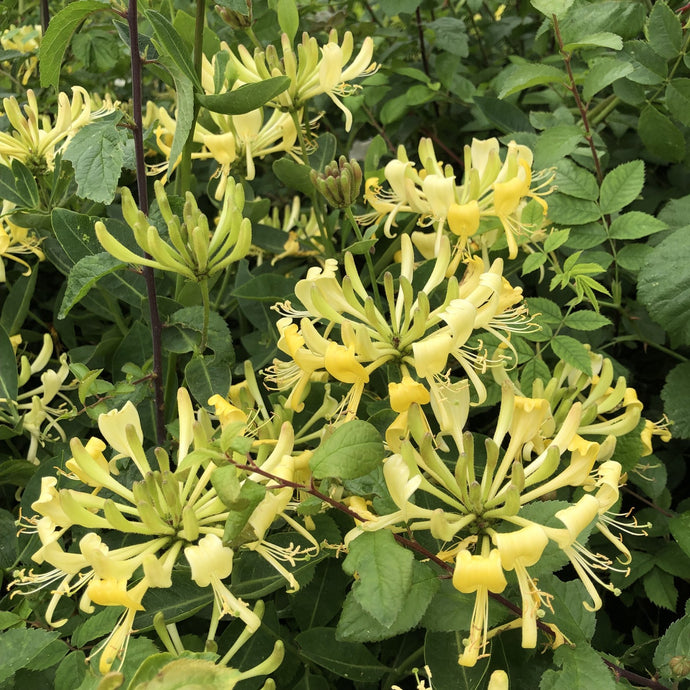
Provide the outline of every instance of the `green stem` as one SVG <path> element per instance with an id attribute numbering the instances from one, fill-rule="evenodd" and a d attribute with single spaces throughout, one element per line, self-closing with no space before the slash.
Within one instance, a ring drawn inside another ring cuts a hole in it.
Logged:
<path id="1" fill-rule="evenodd" d="M 208 280 L 205 278 L 199 282 L 199 287 L 201 292 L 203 311 L 203 320 L 201 340 L 199 350 L 201 355 L 205 351 L 207 342 L 210 313 L 210 302 Z"/>
<path id="2" fill-rule="evenodd" d="M 376 280 L 376 275 L 370 251 L 366 250 L 364 254 L 368 272 L 369 274 L 369 281 L 371 286 L 371 290 L 373 294 L 374 301 L 379 312 L 383 313 L 380 297 Z M 363 241 L 363 237 L 361 231 L 352 211 L 351 205 L 345 208 L 345 213 L 354 231 L 358 241 Z"/>

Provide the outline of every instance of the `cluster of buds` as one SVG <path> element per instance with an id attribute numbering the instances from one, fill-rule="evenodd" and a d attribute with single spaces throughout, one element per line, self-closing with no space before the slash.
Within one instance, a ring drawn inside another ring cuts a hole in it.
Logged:
<path id="1" fill-rule="evenodd" d="M 58 93 L 57 116 L 52 124 L 49 116 L 40 114 L 35 93 L 30 88 L 26 93 L 27 103 L 22 110 L 15 96 L 3 99 L 4 113 L 12 128 L 8 131 L 0 131 L 0 163 L 7 165 L 13 160 L 19 160 L 37 174 L 53 170 L 55 155 L 65 149 L 71 139 L 78 130 L 95 119 L 113 110 L 114 106 L 108 101 L 96 112 L 92 111 L 91 95 L 82 87 L 72 86 L 72 99 L 64 92 Z"/>
<path id="2" fill-rule="evenodd" d="M 117 627 L 99 648 L 101 673 L 108 673 L 116 658 L 122 658 L 137 613 L 146 607 L 144 596 L 150 588 L 171 588 L 173 568 L 182 554 L 188 564 L 190 577 L 200 587 L 213 588 L 215 621 L 226 613 L 240 618 L 251 633 L 260 627 L 260 615 L 232 593 L 225 581 L 231 574 L 236 551 L 247 548 L 268 560 L 295 590 L 300 585 L 283 564 L 311 556 L 319 550 L 313 536 L 286 513 L 293 490 L 257 474 L 237 467 L 227 460 L 237 454 L 239 466 L 247 462 L 247 454 L 222 451 L 222 447 L 241 437 L 247 417 L 220 397 L 209 402 L 216 406 L 222 438 L 205 409 L 195 413 L 187 390 L 180 389 L 177 396 L 179 433 L 177 454 L 174 460 L 161 448 L 154 449 L 156 467 L 152 467 L 143 446 L 144 440 L 139 416 L 132 402 L 97 418 L 101 437 L 90 437 L 86 443 L 74 437 L 70 442 L 72 456 L 66 463 L 65 482 L 54 476 L 43 477 L 40 496 L 31 506 L 37 515 L 25 520 L 24 529 L 37 533 L 42 546 L 31 556 L 37 564 L 47 563 L 54 569 L 40 573 L 19 571 L 13 586 L 26 593 L 55 582 L 45 619 L 56 627 L 67 621 L 52 619 L 59 599 L 81 591 L 80 608 L 90 614 L 94 605 L 126 607 Z M 291 480 L 294 474 L 293 433 L 290 424 L 283 424 L 271 452 L 264 456 L 262 466 L 275 477 Z M 266 534 L 278 518 L 286 521 L 310 543 L 309 547 L 282 547 L 267 541 Z M 70 535 L 72 528 L 79 528 L 78 552 L 64 550 L 60 539 Z M 123 463 L 140 476 L 132 483 L 117 478 Z M 115 453 L 109 460 L 104 454 L 109 446 Z"/>
<path id="3" fill-rule="evenodd" d="M 485 462 L 475 462 L 475 440 L 470 432 L 465 432 L 460 444 L 443 452 L 437 448 L 419 403 L 415 402 L 408 407 L 408 437 L 401 441 L 398 452 L 385 459 L 383 470 L 388 490 L 398 510 L 376 517 L 370 514 L 345 538 L 348 543 L 363 531 L 383 529 L 425 530 L 447 545 L 436 557 L 455 563 L 453 584 L 462 593 L 476 593 L 475 606 L 460 664 L 472 667 L 485 652 L 488 641 L 487 617 L 489 593 L 501 593 L 508 585 L 509 573 L 514 573 L 522 599 L 522 647 L 536 647 L 539 610 L 550 607 L 548 594 L 540 591 L 527 569 L 537 565 L 549 543 L 559 548 L 581 578 L 591 601 L 582 603 L 588 610 L 600 609 L 601 601 L 595 583 L 617 594 L 617 589 L 603 581 L 596 571 L 610 569 L 626 572 L 601 555 L 590 553 L 583 545 L 592 527 L 598 530 L 620 553 L 619 560 L 625 567 L 630 561 L 630 552 L 612 530 L 642 532 L 638 526 L 620 522 L 608 513 L 619 500 L 619 484 L 624 482 L 621 465 L 611 459 L 617 439 L 608 435 L 603 442 L 589 441 L 579 434 L 584 406 L 575 402 L 562 423 L 557 422 L 547 399 L 516 396 L 509 385 L 505 385 L 494 436 L 485 440 Z M 583 488 L 585 494 L 566 508 L 561 501 L 548 501 L 560 488 Z M 411 500 L 417 490 L 428 494 L 440 508 L 424 508 L 425 502 Z M 544 519 L 536 519 L 530 504 L 537 501 Z M 456 452 L 454 465 L 449 454 Z M 553 527 L 554 518 L 562 527 Z"/>
<path id="4" fill-rule="evenodd" d="M 432 226 L 435 231 L 434 252 L 438 251 L 440 238 L 447 227 L 462 246 L 479 231 L 481 220 L 486 220 L 488 232 L 481 235 L 483 246 L 490 248 L 497 238 L 496 222 L 503 231 L 511 259 L 517 257 L 518 241 L 529 240 L 541 227 L 526 227 L 521 220 L 522 212 L 528 200 L 533 199 L 539 203 L 546 215 L 547 206 L 542 197 L 551 190 L 539 191 L 551 181 L 552 175 L 542 172 L 533 177 L 532 168 L 533 155 L 528 147 L 510 142 L 504 161 L 500 158 L 498 141 L 494 138 L 483 141 L 473 139 L 472 146 L 465 146 L 465 170 L 463 184 L 458 186 L 453 168 L 437 160 L 431 139 L 422 138 L 419 144 L 419 158 L 423 169 L 418 171 L 408 157 L 404 147 L 399 146 L 397 158 L 386 164 L 384 175 L 391 189 L 383 189 L 376 179 L 367 180 L 365 198 L 375 211 L 360 218 L 365 223 L 379 222 L 385 217 L 384 230 L 389 236 L 399 213 L 406 212 L 419 215 L 418 225 L 425 227 Z M 544 178 L 536 188 L 532 186 L 533 178 Z"/>
<path id="5" fill-rule="evenodd" d="M 414 250 L 409 236 L 401 235 L 401 267 L 397 290 L 391 273 L 383 276 L 388 309 L 383 312 L 378 309 L 362 283 L 352 256 L 346 253 L 344 264 L 346 276 L 340 282 L 336 276 L 337 262 L 329 258 L 322 269 L 313 267 L 295 287 L 295 293 L 305 309 L 296 311 L 288 302 L 275 307 L 287 316 L 278 321 L 280 337 L 278 348 L 290 357 L 289 363 L 275 359 L 268 378 L 278 389 L 291 389 L 286 405 L 296 411 L 301 410 L 310 380 L 325 372 L 337 380 L 353 386 L 344 403 L 349 418 L 355 416 L 364 387 L 373 371 L 390 362 L 400 366 L 404 376 L 413 370 L 426 387 L 442 432 L 460 433 L 465 420 L 441 405 L 442 400 L 458 399 L 466 410 L 469 404 L 469 386 L 464 378 L 451 383 L 446 373 L 452 357 L 470 382 L 480 404 L 486 397 L 486 390 L 478 374 L 499 361 L 489 361 L 481 345 L 473 347 L 468 341 L 479 330 L 495 335 L 510 349 L 511 345 L 503 332 L 532 328 L 522 301 L 521 290 L 512 288 L 502 275 L 503 264 L 499 258 L 486 268 L 480 258 L 467 260 L 461 282 L 454 275 L 461 255 L 453 257 L 448 239 L 443 237 L 430 277 L 418 292 L 413 288 Z M 430 296 L 443 284 L 445 289 L 436 308 L 431 309 Z M 315 319 L 326 323 L 324 336 L 315 327 Z M 402 412 L 405 403 L 401 400 L 393 409 Z"/>
<path id="6" fill-rule="evenodd" d="M 8 216 L 11 212 L 14 205 L 4 200 L 0 214 L 0 283 L 4 283 L 6 279 L 5 258 L 20 264 L 26 268 L 24 275 L 30 275 L 31 267 L 20 255 L 32 254 L 41 262 L 45 257 L 39 246 L 41 241 L 30 229 L 16 225 Z"/>
<path id="7" fill-rule="evenodd" d="M 352 206 L 358 199 L 363 176 L 360 166 L 356 160 L 348 161 L 345 156 L 341 156 L 338 161 L 333 161 L 327 165 L 323 172 L 319 173 L 315 170 L 310 171 L 310 180 L 316 189 L 332 207 L 340 209 Z"/>
<path id="8" fill-rule="evenodd" d="M 140 256 L 130 250 L 112 236 L 100 220 L 95 225 L 96 234 L 104 249 L 116 258 L 127 263 L 150 267 L 179 274 L 191 280 L 200 282 L 223 270 L 246 255 L 251 245 L 251 222 L 243 217 L 244 197 L 243 187 L 231 179 L 226 189 L 222 208 L 215 230 L 211 232 L 207 217 L 200 211 L 192 194 L 187 191 L 182 220 L 172 212 L 164 187 L 159 181 L 155 183 L 156 200 L 167 226 L 170 243 L 166 242 L 155 227 L 150 224 L 145 214 L 137 208 L 130 191 L 126 188 L 122 189 L 122 204 L 123 216 L 132 230 L 137 243 L 150 258 Z"/>
<path id="9" fill-rule="evenodd" d="M 30 436 L 30 445 L 25 457 L 30 462 L 38 464 L 37 449 L 48 441 L 67 440 L 59 422 L 73 417 L 76 411 L 72 402 L 64 393 L 73 390 L 77 384 L 66 382 L 71 373 L 66 354 L 60 355 L 58 369 L 51 368 L 50 363 L 54 349 L 53 340 L 49 334 L 44 334 L 41 351 L 31 361 L 27 355 L 21 355 L 18 369 L 17 382 L 19 390 L 27 385 L 34 376 L 40 375 L 40 384 L 18 393 L 16 400 L 0 399 L 0 424 L 5 424 L 13 428 L 21 429 Z M 13 338 L 13 347 L 18 347 L 22 337 Z"/>

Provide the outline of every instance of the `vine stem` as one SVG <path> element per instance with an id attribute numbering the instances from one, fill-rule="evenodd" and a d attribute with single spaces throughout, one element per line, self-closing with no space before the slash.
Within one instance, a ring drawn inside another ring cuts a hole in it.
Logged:
<path id="1" fill-rule="evenodd" d="M 601 184 L 603 180 L 603 174 L 600 162 L 593 139 L 586 106 L 582 101 L 576 84 L 571 65 L 571 55 L 564 48 L 564 44 L 561 35 L 557 17 L 553 13 L 552 18 L 555 35 L 564 64 L 568 75 L 569 83 L 566 87 L 572 94 L 574 98 L 582 120 L 585 132 L 585 138 L 589 145 L 594 163 L 598 183 Z"/>
<path id="2" fill-rule="evenodd" d="M 142 62 L 139 50 L 138 15 L 137 0 L 130 0 L 127 13 L 131 51 L 132 104 L 134 126 L 132 129 L 134 140 L 138 201 L 138 205 L 143 214 L 148 215 L 148 191 L 144 156 L 142 110 Z M 143 271 L 147 292 L 152 340 L 154 398 L 155 402 L 155 418 L 156 438 L 158 445 L 162 444 L 165 437 L 165 419 L 163 383 L 162 348 L 161 338 L 162 334 L 162 325 L 158 309 L 154 270 L 150 267 L 144 266 Z M 146 258 L 151 258 L 147 253 Z"/>

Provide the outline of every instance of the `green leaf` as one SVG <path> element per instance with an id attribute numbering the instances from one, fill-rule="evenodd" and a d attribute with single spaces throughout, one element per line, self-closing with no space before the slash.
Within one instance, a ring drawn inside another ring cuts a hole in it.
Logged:
<path id="1" fill-rule="evenodd" d="M 203 91 L 184 41 L 167 18 L 162 14 L 154 10 L 149 9 L 143 11 L 144 17 L 150 22 L 156 37 L 155 43 L 159 53 L 168 57 L 183 76 L 192 83 L 197 91 Z"/>
<path id="2" fill-rule="evenodd" d="M 353 479 L 367 474 L 380 465 L 385 455 L 385 450 L 381 436 L 374 426 L 362 420 L 353 420 L 339 427 L 317 447 L 309 462 L 314 477 L 318 479 L 329 477 L 335 477 L 341 479 Z"/>
<path id="3" fill-rule="evenodd" d="M 611 320 L 597 312 L 590 310 L 581 310 L 570 313 L 564 320 L 565 325 L 575 330 L 588 331 L 592 331 L 597 330 L 611 324 Z"/>
<path id="4" fill-rule="evenodd" d="M 654 605 L 665 608 L 671 611 L 676 611 L 678 592 L 674 584 L 674 577 L 670 574 L 656 567 L 644 576 L 643 581 L 644 590 L 648 600 Z"/>
<path id="5" fill-rule="evenodd" d="M 642 212 L 633 211 L 621 215 L 614 219 L 609 229 L 609 236 L 613 239 L 625 240 L 636 239 L 648 236 L 667 229 L 667 225 L 662 221 L 655 217 Z"/>
<path id="6" fill-rule="evenodd" d="M 469 55 L 469 41 L 464 22 L 459 18 L 447 16 L 438 18 L 426 24 L 426 27 L 434 31 L 434 43 L 436 48 L 463 59 Z"/>
<path id="7" fill-rule="evenodd" d="M 17 670 L 30 667 L 35 663 L 40 663 L 40 656 L 59 636 L 59 632 L 50 632 L 37 628 L 14 628 L 4 632 L 0 637 L 0 683 L 12 677 Z"/>
<path id="8" fill-rule="evenodd" d="M 690 616 L 687 612 L 684 616 L 670 625 L 661 639 L 655 651 L 653 661 L 655 666 L 660 672 L 663 678 L 678 680 L 690 677 L 690 672 L 683 676 L 678 676 L 673 671 L 678 669 L 677 663 L 672 670 L 671 666 L 671 662 L 674 658 L 681 657 L 688 658 L 688 650 L 690 650 Z"/>
<path id="9" fill-rule="evenodd" d="M 0 569 L 7 570 L 13 567 L 17 560 L 17 551 L 18 541 L 17 536 L 16 521 L 13 515 L 4 509 L 0 509 Z"/>
<path id="10" fill-rule="evenodd" d="M 562 225 L 583 225 L 599 219 L 601 216 L 601 211 L 596 203 L 587 199 L 581 199 L 556 192 L 549 196 L 548 201 L 549 208 L 548 213 L 549 219 L 553 222 Z M 572 233 L 575 235 L 576 231 Z"/>
<path id="11" fill-rule="evenodd" d="M 525 63 L 521 64 L 513 64 L 504 69 L 497 77 L 497 85 L 498 97 L 502 99 L 512 94 L 534 86 L 546 85 L 554 83 L 567 83 L 567 75 L 561 69 L 548 65 L 542 64 Z"/>
<path id="12" fill-rule="evenodd" d="M 273 274 L 263 273 L 244 282 L 237 287 L 232 292 L 233 296 L 245 299 L 269 302 L 271 305 L 278 301 L 284 300 L 286 295 L 292 294 L 297 281 L 296 279 L 277 274 Z"/>
<path id="13" fill-rule="evenodd" d="M 173 20 L 173 26 L 180 36 L 184 37 L 187 45 L 190 50 L 193 48 L 196 22 L 195 17 L 191 14 L 178 9 Z M 216 54 L 220 51 L 220 40 L 213 30 L 206 26 L 203 27 L 202 50 L 205 56 L 211 61 Z M 244 8 L 246 12 L 246 3 Z"/>
<path id="14" fill-rule="evenodd" d="M 199 104 L 213 112 L 229 115 L 238 115 L 246 113 L 261 107 L 287 89 L 291 82 L 290 77 L 280 76 L 267 79 L 258 83 L 243 85 L 236 89 L 221 94 L 211 95 L 197 94 L 196 99 Z"/>
<path id="15" fill-rule="evenodd" d="M 293 596 L 291 609 L 299 626 L 300 630 L 308 630 L 313 627 L 326 625 L 342 610 L 347 590 L 350 584 L 350 579 L 343 571 L 338 560 L 330 558 L 319 564 L 314 578 L 308 586 L 300 589 Z"/>
<path id="16" fill-rule="evenodd" d="M 289 158 L 284 157 L 274 161 L 272 165 L 272 169 L 277 178 L 289 188 L 310 196 L 314 193 L 314 188 L 309 178 L 311 167 L 303 164 L 300 164 Z"/>
<path id="17" fill-rule="evenodd" d="M 198 306 L 180 308 L 169 316 L 164 328 L 162 339 L 164 348 L 172 352 L 182 353 L 195 351 L 200 345 L 203 327 L 204 315 L 203 307 Z M 224 359 L 229 360 L 234 358 L 232 347 L 232 337 L 226 321 L 215 310 L 210 310 L 208 318 L 207 346 L 218 355 L 222 355 Z M 227 389 L 223 394 L 227 393 Z"/>
<path id="18" fill-rule="evenodd" d="M 688 127 L 690 127 L 690 79 L 686 78 L 675 78 L 669 82 L 666 89 L 665 96 L 666 105 L 672 116 Z"/>
<path id="19" fill-rule="evenodd" d="M 36 265 L 28 276 L 24 275 L 19 276 L 12 285 L 4 298 L 0 315 L 0 324 L 10 336 L 19 333 L 21 327 L 28 313 L 34 292 L 39 271 L 39 265 Z"/>
<path id="20" fill-rule="evenodd" d="M 667 60 L 677 57 L 681 50 L 682 38 L 682 26 L 679 16 L 663 2 L 655 2 L 646 24 L 646 33 L 649 44 L 656 53 Z"/>
<path id="21" fill-rule="evenodd" d="M 79 260 L 69 273 L 66 287 L 57 317 L 59 319 L 64 319 L 72 308 L 80 301 L 101 278 L 120 269 L 126 268 L 126 265 L 106 252 L 102 252 L 98 254 L 86 256 Z"/>
<path id="22" fill-rule="evenodd" d="M 414 558 L 411 552 L 397 543 L 392 534 L 386 530 L 366 532 L 350 543 L 349 552 L 343 563 L 343 569 L 349 574 L 357 574 L 358 578 L 352 589 L 353 595 L 358 604 L 370 615 L 383 626 L 388 627 L 395 621 L 405 604 L 412 582 L 412 571 Z"/>
<path id="23" fill-rule="evenodd" d="M 552 339 L 551 343 L 553 351 L 559 358 L 583 372 L 589 375 L 591 374 L 591 362 L 589 352 L 581 342 L 569 336 L 559 335 Z"/>
<path id="24" fill-rule="evenodd" d="M 362 644 L 337 641 L 334 628 L 317 627 L 301 633 L 296 636 L 295 641 L 299 647 L 303 656 L 314 663 L 340 676 L 356 682 L 365 683 L 374 683 L 384 675 L 388 668 L 379 662 L 373 654 Z"/>
<path id="25" fill-rule="evenodd" d="M 165 64 L 168 70 L 173 78 L 177 103 L 175 130 L 169 156 L 168 175 L 172 174 L 173 169 L 182 153 L 194 120 L 194 92 L 193 83 L 186 75 L 173 64 Z"/>
<path id="26" fill-rule="evenodd" d="M 108 204 L 113 201 L 124 158 L 123 150 L 128 139 L 127 130 L 118 128 L 113 120 L 100 120 L 89 124 L 78 131 L 65 150 L 64 158 L 72 162 L 78 187 L 78 193 L 81 197 Z"/>
<path id="27" fill-rule="evenodd" d="M 256 508 L 266 495 L 265 486 L 246 479 L 241 486 L 237 499 L 232 504 L 232 509 L 229 514 L 224 527 L 223 543 L 231 545 L 253 540 L 256 536 L 250 528 L 250 535 L 242 535 L 247 523 Z M 226 494 L 225 498 L 229 500 L 230 496 Z"/>
<path id="28" fill-rule="evenodd" d="M 677 544 L 687 556 L 690 556 L 690 510 L 671 518 L 668 523 L 670 531 Z"/>
<path id="29" fill-rule="evenodd" d="M 601 223 L 595 222 L 591 222 L 577 227 L 573 229 L 565 246 L 574 249 L 588 249 L 600 246 L 606 242 L 607 238 L 606 232 Z"/>
<path id="30" fill-rule="evenodd" d="M 11 171 L 14 177 L 15 187 L 19 196 L 23 199 L 27 208 L 33 209 L 39 206 L 39 195 L 37 183 L 33 175 L 25 165 L 20 161 L 16 159 L 11 161 Z"/>
<path id="31" fill-rule="evenodd" d="M 583 137 L 583 133 L 579 127 L 574 125 L 557 125 L 549 128 L 539 135 L 534 150 L 535 167 L 542 168 L 548 167 L 558 162 L 573 152 Z"/>
<path id="32" fill-rule="evenodd" d="M 599 196 L 599 186 L 594 175 L 566 158 L 556 164 L 556 176 L 554 180 L 554 184 L 561 193 L 569 196 L 592 201 L 597 201 Z"/>
<path id="33" fill-rule="evenodd" d="M 105 607 L 95 613 L 88 616 L 82 623 L 77 626 L 72 634 L 71 641 L 74 647 L 82 647 L 87 644 L 110 633 L 114 628 L 116 623 L 123 611 L 123 607 Z"/>
<path id="34" fill-rule="evenodd" d="M 278 18 L 278 22 L 282 32 L 287 34 L 291 44 L 296 36 L 299 25 L 299 14 L 295 0 L 278 0 L 276 10 Z"/>
<path id="35" fill-rule="evenodd" d="M 690 362 L 684 362 L 677 365 L 667 374 L 665 383 L 661 393 L 664 404 L 664 412 L 674 424 L 671 428 L 674 437 L 690 439 L 690 397 L 687 393 L 690 389 Z M 683 312 L 686 317 L 688 312 Z"/>
<path id="36" fill-rule="evenodd" d="M 642 190 L 644 183 L 644 163 L 640 160 L 634 160 L 620 165 L 608 173 L 602 183 L 600 193 L 600 208 L 603 213 L 608 214 L 618 211 L 636 199 Z"/>
<path id="37" fill-rule="evenodd" d="M 383 12 L 390 17 L 396 16 L 402 13 L 410 14 L 414 13 L 421 3 L 421 0 L 380 0 L 379 4 Z"/>
<path id="38" fill-rule="evenodd" d="M 560 325 L 562 318 L 561 308 L 553 301 L 545 298 L 537 297 L 528 297 L 526 300 L 530 315 L 540 315 L 540 320 L 547 324 L 554 326 Z"/>
<path id="39" fill-rule="evenodd" d="M 530 0 L 530 4 L 537 10 L 551 20 L 552 16 L 556 15 L 559 20 L 567 11 L 573 3 L 574 0 Z"/>
<path id="40" fill-rule="evenodd" d="M 631 73 L 635 67 L 629 62 L 617 57 L 602 57 L 594 63 L 586 73 L 583 85 L 583 97 L 586 102 L 590 101 L 592 97 L 608 86 Z"/>
<path id="41" fill-rule="evenodd" d="M 646 244 L 632 243 L 634 244 L 627 244 L 617 251 L 615 259 L 618 266 L 628 271 L 637 273 L 642 269 L 653 249 L 654 248 Z"/>
<path id="42" fill-rule="evenodd" d="M 355 588 L 345 598 L 336 632 L 337 639 L 352 642 L 371 642 L 383 640 L 406 632 L 416 626 L 424 614 L 439 586 L 439 580 L 427 565 L 414 560 L 411 586 L 405 599 L 405 604 L 390 625 L 384 625 L 362 607 L 357 599 Z"/>
<path id="43" fill-rule="evenodd" d="M 231 365 L 228 361 L 217 356 L 197 355 L 190 360 L 184 371 L 186 383 L 189 387 L 191 394 L 199 404 L 203 406 L 207 405 L 209 398 L 216 394 L 225 396 L 230 387 L 231 379 Z"/>
<path id="44" fill-rule="evenodd" d="M 484 116 L 500 131 L 504 133 L 527 132 L 533 132 L 533 128 L 529 121 L 528 117 L 520 108 L 509 102 L 497 98 L 480 96 L 476 96 L 473 100 Z"/>
<path id="45" fill-rule="evenodd" d="M 545 572 L 540 577 L 539 582 L 544 591 L 552 595 L 553 612 L 549 612 L 543 617 L 544 622 L 556 623 L 563 634 L 578 646 L 591 640 L 594 634 L 596 626 L 596 617 L 593 611 L 587 610 L 583 605 L 584 601 L 592 602 L 582 582 L 577 578 L 571 581 L 564 582 L 551 573 Z M 550 523 L 555 526 L 560 521 L 554 517 Z M 584 538 L 581 543 L 586 543 Z"/>
<path id="46" fill-rule="evenodd" d="M 667 116 L 661 113 L 651 105 L 647 105 L 642 111 L 638 123 L 638 133 L 643 143 L 649 152 L 665 161 L 674 162 L 680 162 L 685 156 L 685 140 L 683 135 L 680 131 Z"/>
<path id="47" fill-rule="evenodd" d="M 536 380 L 541 380 L 546 384 L 551 377 L 551 372 L 545 362 L 535 357 L 527 362 L 523 367 L 520 376 L 520 386 L 522 390 L 527 396 L 531 396 L 533 384 Z"/>
<path id="48" fill-rule="evenodd" d="M 563 645 L 554 651 L 554 661 L 560 670 L 548 670 L 543 674 L 538 690 L 588 690 L 592 688 L 599 690 L 616 690 L 617 684 L 610 669 L 606 666 L 602 657 L 587 644 L 578 644 L 573 647 Z"/>
<path id="49" fill-rule="evenodd" d="M 610 48 L 614 50 L 621 50 L 623 46 L 623 40 L 618 34 L 606 31 L 586 35 L 580 38 L 575 41 L 564 44 L 564 51 L 571 52 L 577 49 L 589 47 L 601 47 Z"/>
<path id="50" fill-rule="evenodd" d="M 51 18 L 49 25 L 41 41 L 39 57 L 40 83 L 42 87 L 58 87 L 61 62 L 73 33 L 82 21 L 91 14 L 97 11 L 110 10 L 109 6 L 96 0 L 80 0 L 71 3 Z"/>
<path id="51" fill-rule="evenodd" d="M 690 344 L 690 320 L 686 317 L 690 311 L 690 247 L 687 230 L 680 229 L 674 232 L 654 248 L 638 277 L 638 298 L 647 308 L 652 319 L 666 329 L 674 337 L 686 344 Z"/>
<path id="52" fill-rule="evenodd" d="M 668 72 L 668 64 L 666 60 L 653 51 L 649 44 L 644 41 L 638 40 L 628 41 L 624 44 L 624 53 L 627 54 L 635 69 L 627 75 L 627 79 L 637 84 L 650 85 L 654 85 L 661 84 L 667 76 Z"/>
<path id="53" fill-rule="evenodd" d="M 86 675 L 89 666 L 86 661 L 86 655 L 81 650 L 77 650 L 70 653 L 61 661 L 55 673 L 54 690 L 73 690 L 80 687 Z"/>
<path id="54" fill-rule="evenodd" d="M 18 382 L 17 365 L 14 351 L 9 336 L 4 327 L 0 324 L 0 398 L 13 402 L 17 400 L 18 390 Z M 16 410 L 11 416 L 18 422 Z M 3 407 L 7 407 L 7 403 L 0 403 Z M 15 410 L 12 406 L 10 409 Z"/>
<path id="55" fill-rule="evenodd" d="M 551 252 L 567 242 L 570 234 L 570 229 L 565 229 L 561 230 L 552 230 L 551 232 L 544 242 L 543 248 L 545 252 Z"/>
<path id="56" fill-rule="evenodd" d="M 521 275 L 526 275 L 538 269 L 545 264 L 548 258 L 546 254 L 536 252 L 528 255 L 523 261 Z"/>

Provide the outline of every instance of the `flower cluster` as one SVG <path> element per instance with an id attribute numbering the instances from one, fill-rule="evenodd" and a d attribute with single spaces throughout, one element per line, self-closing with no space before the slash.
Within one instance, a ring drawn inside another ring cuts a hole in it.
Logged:
<path id="1" fill-rule="evenodd" d="M 421 235 L 418 239 L 419 246 L 437 253 L 446 227 L 463 247 L 482 230 L 477 240 L 482 247 L 491 248 L 497 238 L 499 229 L 503 231 L 511 259 L 517 257 L 518 243 L 535 238 L 541 226 L 530 226 L 522 221 L 522 212 L 531 198 L 540 204 L 545 214 L 547 205 L 542 197 L 551 190 L 541 191 L 552 179 L 544 172 L 533 175 L 532 168 L 533 155 L 528 147 L 510 142 L 504 161 L 501 160 L 499 142 L 494 138 L 482 141 L 473 138 L 472 145 L 465 147 L 465 171 L 462 185 L 456 184 L 456 176 L 451 166 L 438 162 L 431 139 L 422 138 L 419 144 L 419 157 L 422 167 L 418 171 L 403 147 L 399 147 L 397 157 L 386 165 L 384 175 L 390 189 L 382 188 L 374 177 L 367 181 L 365 198 L 375 211 L 360 217 L 363 223 L 379 222 L 385 218 L 384 231 L 389 236 L 399 213 L 408 212 L 419 216 L 418 226 L 434 228 L 434 239 L 432 244 Z M 534 179 L 541 182 L 533 187 Z"/>
<path id="2" fill-rule="evenodd" d="M 49 475 L 42 479 L 40 497 L 31 505 L 37 515 L 26 520 L 25 529 L 36 532 L 42 544 L 32 557 L 37 564 L 49 564 L 53 569 L 42 573 L 20 571 L 13 586 L 27 593 L 48 586 L 52 588 L 52 597 L 45 616 L 49 624 L 59 627 L 66 620 L 52 620 L 59 598 L 81 592 L 80 608 L 87 613 L 94 612 L 93 605 L 126 607 L 117 625 L 101 647 L 99 667 L 104 674 L 125 651 L 137 612 L 145 610 L 145 596 L 148 589 L 172 587 L 172 571 L 182 555 L 197 586 L 213 588 L 215 620 L 226 613 L 240 618 L 252 632 L 260 626 L 259 615 L 231 592 L 225 581 L 231 574 L 237 549 L 250 549 L 268 560 L 295 590 L 300 585 L 283 564 L 305 557 L 304 547 L 279 547 L 265 538 L 277 517 L 285 519 L 310 543 L 306 555 L 319 549 L 312 535 L 286 513 L 293 491 L 249 471 L 244 478 L 221 449 L 212 420 L 202 408 L 196 415 L 186 389 L 178 390 L 178 447 L 174 463 L 163 448 L 154 449 L 154 466 L 144 448 L 140 417 L 131 402 L 97 418 L 101 437 L 91 437 L 85 443 L 74 437 L 70 442 L 72 456 L 66 463 L 64 481 Z M 261 465 L 278 477 L 291 480 L 295 466 L 292 428 L 285 423 Z M 217 407 L 221 430 L 239 420 L 242 428 L 247 415 L 232 415 L 233 406 L 221 398 L 209 401 Z M 79 530 L 78 551 L 66 551 L 61 543 L 76 526 Z M 133 470 L 140 476 L 131 485 L 123 478 Z M 116 454 L 108 460 L 104 454 L 109 446 Z M 241 430 L 234 427 L 230 439 Z"/>
<path id="3" fill-rule="evenodd" d="M 40 262 L 45 258 L 40 246 L 41 239 L 34 234 L 30 229 L 19 226 L 11 220 L 12 204 L 4 200 L 0 214 L 0 283 L 4 283 L 6 279 L 5 258 L 26 267 L 25 275 L 30 275 L 31 267 L 20 255 L 33 254 Z"/>
<path id="4" fill-rule="evenodd" d="M 4 30 L 0 36 L 0 46 L 5 51 L 14 51 L 27 55 L 20 66 L 18 76 L 21 76 L 21 84 L 26 85 L 31 77 L 36 73 L 38 66 L 38 58 L 36 54 L 40 45 L 42 34 L 41 25 L 23 25 L 18 27 L 12 26 Z M 2 63 L 5 66 L 9 63 Z"/>

